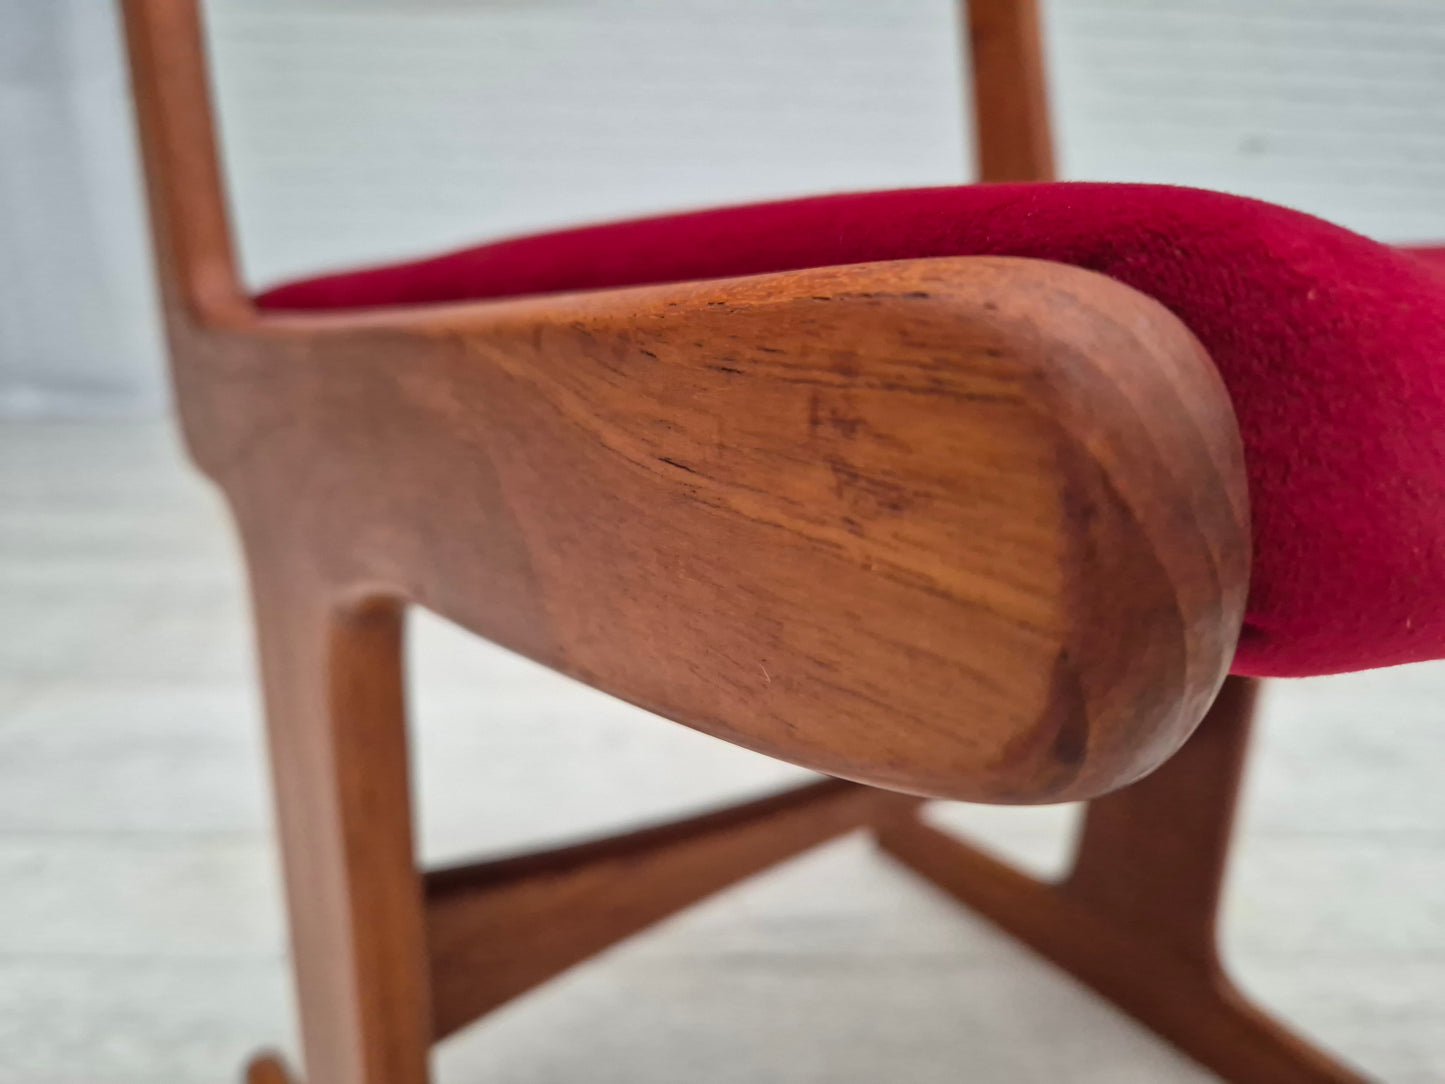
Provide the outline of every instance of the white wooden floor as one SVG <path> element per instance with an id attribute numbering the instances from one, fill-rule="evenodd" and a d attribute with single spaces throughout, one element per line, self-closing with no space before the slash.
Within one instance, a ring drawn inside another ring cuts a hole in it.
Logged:
<path id="1" fill-rule="evenodd" d="M 0 425 L 0 1084 L 193 1084 L 234 1080 L 243 1055 L 260 1044 L 293 1045 L 281 919 L 237 557 L 216 497 L 183 465 L 171 431 L 161 424 Z M 440 1081 L 519 1084 L 879 1084 L 1059 1082 L 1166 1084 L 1210 1079 L 1036 960 L 874 854 L 863 839 L 847 839 L 721 896 L 518 1002 L 441 1048 Z M 1230 950 L 1247 987 L 1386 1081 L 1445 1081 L 1445 666 L 1430 665 L 1344 678 L 1273 685 L 1252 778 L 1228 921 Z M 414 623 L 424 847 L 431 858 L 522 846 L 774 787 L 799 773 L 610 702 L 422 616 Z M 938 813 L 1039 864 L 1058 863 L 1072 811 L 949 807 Z"/>

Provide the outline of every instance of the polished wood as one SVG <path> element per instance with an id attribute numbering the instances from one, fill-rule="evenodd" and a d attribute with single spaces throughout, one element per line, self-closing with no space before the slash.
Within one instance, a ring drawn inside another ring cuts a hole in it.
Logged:
<path id="1" fill-rule="evenodd" d="M 546 298 L 337 314 L 258 314 L 238 284 L 214 142 L 199 21 L 193 0 L 125 0 L 126 19 L 179 412 L 192 456 L 227 494 L 252 572 L 308 1076 L 312 1084 L 417 1084 L 434 1037 L 664 913 L 827 834 L 876 818 L 894 850 L 964 874 L 970 853 L 901 816 L 897 800 L 835 782 L 804 807 L 757 807 L 673 830 L 423 881 L 412 851 L 400 654 L 403 608 L 417 604 L 560 671 L 707 733 L 832 774 L 906 792 L 998 802 L 1094 798 L 1148 773 L 1183 743 L 1220 686 L 1239 627 L 1249 572 L 1247 503 L 1238 434 L 1220 378 L 1192 336 L 1162 307 L 1119 284 L 1077 269 L 1002 258 L 918 260 Z M 1046 175 L 1042 91 L 1018 23 L 978 3 L 978 72 L 999 71 L 1026 97 L 1023 128 L 1006 121 L 1013 107 L 980 97 L 986 176 Z M 1068 912 L 1091 915 L 1124 834 L 1102 805 Z M 586 918 L 572 900 L 608 896 L 618 910 Z M 254 1062 L 251 1084 L 285 1080 L 279 1061 Z"/>
<path id="2" fill-rule="evenodd" d="M 1365 1084 L 1366 1077 L 1304 1040 L 1248 1000 L 1229 979 L 1221 959 L 1215 926 L 1255 691 L 1253 681 L 1232 677 L 1197 732 L 1178 754 L 1148 778 L 1089 804 L 1073 870 L 1059 883 L 1040 881 L 910 815 L 900 815 L 878 832 L 884 850 L 1085 983 L 1207 1067 L 1236 1084 Z"/>
<path id="3" fill-rule="evenodd" d="M 1229 980 L 1220 961 L 1216 926 L 1256 683 L 1233 679 L 1226 684 L 1206 724 L 1167 766 L 1136 784 L 1088 803 L 1072 873 L 1062 885 L 1041 884 L 984 853 L 913 819 L 901 818 L 881 836 L 884 848 L 1100 991 L 1120 1007 L 1232 1081 L 1332 1084 L 1363 1081 L 1357 1072 L 1297 1036 L 1247 1000 Z M 1055 175 L 1041 23 L 1037 0 L 963 0 L 973 81 L 972 101 L 977 168 L 980 181 L 1047 181 Z"/>
<path id="4" fill-rule="evenodd" d="M 1054 156 L 1040 15 L 1037 0 L 961 0 L 971 74 L 971 97 L 977 176 L 983 182 L 1047 181 L 1055 178 Z"/>
<path id="5" fill-rule="evenodd" d="M 128 10 L 180 414 L 193 457 L 226 491 L 243 532 L 273 550 L 305 552 L 323 592 L 413 601 L 558 670 L 703 731 L 833 775 L 915 793 L 983 801 L 1066 800 L 1108 791 L 1151 769 L 1187 737 L 1222 679 L 1241 621 L 1250 554 L 1242 454 L 1228 396 L 1199 344 L 1162 306 L 1106 278 L 1063 266 L 995 259 L 922 260 L 555 298 L 314 316 L 257 313 L 228 295 L 235 279 L 214 269 L 230 257 L 218 174 L 194 163 L 212 137 L 195 4 L 182 0 L 131 0 Z"/>
<path id="6" fill-rule="evenodd" d="M 190 214 L 219 214 L 217 198 L 175 203 L 164 183 L 153 186 L 179 408 L 192 456 L 225 490 L 244 536 L 270 551 L 303 554 L 321 595 L 420 603 L 481 635 L 608 692 L 730 741 L 837 776 L 928 796 L 1015 802 L 1087 798 L 1137 778 L 1175 750 L 1201 717 L 1231 658 L 1247 588 L 1249 541 L 1242 454 L 1228 394 L 1198 343 L 1165 308 L 1116 282 L 1072 267 L 998 258 L 916 260 L 558 297 L 352 313 L 279 315 L 215 301 L 210 250 L 171 243 Z M 184 119 L 205 105 L 205 83 L 195 48 L 157 59 L 155 42 L 195 33 L 181 0 L 134 0 L 140 116 L 152 172 L 170 175 L 169 131 L 208 132 Z"/>
<path id="7" fill-rule="evenodd" d="M 246 531 L 264 688 L 273 788 L 283 852 L 292 955 L 311 1083 L 425 1084 L 431 1038 L 421 876 L 414 861 L 404 718 L 400 607 L 390 599 L 343 600 L 325 588 L 329 581 L 303 549 L 272 543 L 264 531 Z"/>
<path id="8" fill-rule="evenodd" d="M 240 282 L 231 232 L 210 97 L 204 41 L 198 0 L 123 0 L 122 6 L 144 169 L 160 289 L 173 349 L 185 345 L 174 337 L 191 325 L 242 320 L 252 309 Z M 172 365 L 177 380 L 190 375 L 185 365 Z"/>
<path id="9" fill-rule="evenodd" d="M 243 532 L 307 553 L 333 593 L 402 598 L 597 688 L 729 741 L 839 777 L 929 796 L 1016 802 L 1092 797 L 1136 778 L 1174 751 L 1193 728 L 1223 678 L 1238 632 L 1247 581 L 1248 533 L 1242 457 L 1227 395 L 1199 345 L 1164 308 L 1110 280 L 1060 265 L 992 259 L 946 259 L 803 271 L 740 280 L 372 315 L 257 317 L 250 327 L 204 329 L 182 359 L 222 375 L 182 403 L 191 447 L 228 494 Z"/>
<path id="10" fill-rule="evenodd" d="M 427 875 L 427 916 L 432 975 L 433 1030 L 437 1040 L 566 969 L 671 914 L 750 875 L 830 839 L 916 805 L 919 799 L 829 780 L 745 805 L 652 829 L 556 851 L 435 871 Z"/>
<path id="11" fill-rule="evenodd" d="M 1167 942 L 1173 952 L 1204 968 L 1218 969 L 1217 923 L 1249 731 L 1257 697 L 1257 681 L 1233 677 L 1226 682 L 1205 720 L 1179 755 L 1150 776 L 1129 787 L 1091 802 L 1086 807 L 1073 865 L 1061 891 L 1112 918 L 1123 929 L 1147 930 L 1152 938 Z"/>

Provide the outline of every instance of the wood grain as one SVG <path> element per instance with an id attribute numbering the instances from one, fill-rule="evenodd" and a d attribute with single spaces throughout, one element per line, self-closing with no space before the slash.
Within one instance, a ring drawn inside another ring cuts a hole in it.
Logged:
<path id="1" fill-rule="evenodd" d="M 414 604 L 593 686 L 721 738 L 834 775 L 914 794 L 1006 802 L 1088 799 L 1155 768 L 1187 738 L 1222 682 L 1240 625 L 1250 563 L 1247 499 L 1237 426 L 1219 376 L 1191 334 L 1161 306 L 1116 282 L 1077 269 L 1032 261 L 954 258 L 862 265 L 580 295 L 330 315 L 257 314 L 238 285 L 211 123 L 199 20 L 194 0 L 126 0 L 125 10 L 178 406 L 190 453 L 229 498 L 252 574 L 308 1072 L 313 1084 L 422 1084 L 434 1026 L 432 992 L 447 1028 L 708 884 L 695 855 L 712 852 L 734 877 L 840 823 L 828 804 L 662 845 L 651 854 L 655 884 L 626 900 L 636 915 L 596 916 L 567 953 L 498 956 L 485 927 L 519 898 L 546 904 L 536 882 L 514 881 L 516 896 L 464 893 L 427 903 L 411 849 L 399 614 Z M 881 816 L 898 802 L 833 784 L 840 808 Z M 571 872 L 604 895 L 621 883 L 606 856 Z M 479 951 L 499 966 L 471 982 L 457 969 Z M 258 1060 L 252 1081 L 284 1079 L 279 1062 Z M 539 935 L 513 915 L 510 936 Z"/>
<path id="2" fill-rule="evenodd" d="M 1037 0 L 962 0 L 965 43 L 971 71 L 971 95 L 977 175 L 982 182 L 1047 181 L 1056 178 L 1040 15 Z"/>
<path id="3" fill-rule="evenodd" d="M 804 271 L 744 280 L 370 316 L 257 318 L 249 328 L 205 332 L 198 360 L 224 376 L 186 404 L 191 446 L 230 496 L 244 534 L 285 535 L 266 544 L 307 550 L 333 592 L 405 598 L 560 671 L 682 723 L 826 773 L 923 795 L 993 801 L 1063 800 L 1105 792 L 1152 768 L 1188 735 L 1224 676 L 1240 619 L 1249 561 L 1243 473 L 1230 407 L 1213 368 L 1191 336 L 1161 307 L 1109 280 L 1070 268 L 1020 261 L 955 259 Z"/>
<path id="4" fill-rule="evenodd" d="M 365 1081 L 390 1084 L 425 1084 L 431 1035 L 420 874 L 413 853 L 399 608 L 388 600 L 342 605 L 315 589 L 318 581 L 303 551 L 270 549 L 252 539 L 248 554 L 266 706 L 270 760 L 279 831 L 293 845 L 282 848 L 293 957 L 311 1084 Z"/>
<path id="5" fill-rule="evenodd" d="M 1165 309 L 1114 281 L 1064 266 L 994 259 L 921 260 L 552 298 L 326 316 L 259 315 L 237 296 L 218 177 L 200 163 L 213 140 L 194 5 L 183 0 L 133 0 L 128 8 L 178 399 L 190 451 L 226 492 L 252 548 L 305 552 L 323 594 L 404 599 L 608 692 L 728 740 L 841 777 L 921 794 L 986 801 L 1068 800 L 1108 791 L 1154 767 L 1188 735 L 1224 676 L 1242 615 L 1249 551 L 1245 485 L 1234 415 L 1216 371 L 1191 335 Z"/>

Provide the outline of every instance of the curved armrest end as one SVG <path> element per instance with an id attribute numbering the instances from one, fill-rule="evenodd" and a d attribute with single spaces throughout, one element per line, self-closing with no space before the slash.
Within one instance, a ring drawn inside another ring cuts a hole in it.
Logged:
<path id="1" fill-rule="evenodd" d="M 1211 702 L 1230 664 L 1247 591 L 1250 544 L 1243 457 L 1230 403 L 1214 367 L 1192 335 L 1164 307 L 1108 278 L 1058 264 L 995 258 L 948 258 L 806 270 L 741 279 L 390 312 L 259 317 L 251 327 L 209 333 L 216 365 L 189 388 L 190 438 L 231 494 L 249 539 L 279 534 L 309 551 L 340 589 L 392 591 L 556 669 L 692 727 L 829 774 L 912 793 L 987 802 L 1061 801 L 1093 797 L 1146 773 L 1184 741 Z"/>

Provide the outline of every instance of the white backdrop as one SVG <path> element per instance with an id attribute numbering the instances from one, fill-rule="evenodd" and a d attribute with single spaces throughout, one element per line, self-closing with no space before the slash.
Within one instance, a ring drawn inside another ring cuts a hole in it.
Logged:
<path id="1" fill-rule="evenodd" d="M 953 0 L 210 0 L 211 33 L 246 276 L 257 284 L 323 267 L 398 256 L 524 230 L 626 214 L 807 192 L 965 180 L 963 111 Z M 1323 215 L 1381 239 L 1445 238 L 1445 3 L 1435 0 L 1056 0 L 1045 7 L 1062 167 L 1066 177 L 1188 183 L 1255 195 Z M 166 401 L 152 314 L 113 11 L 108 0 L 0 0 L 0 413 L 153 412 Z"/>
<path id="2" fill-rule="evenodd" d="M 53 415 L 155 411 L 165 402 L 127 104 L 119 42 L 109 0 L 0 0 L 0 416 Z"/>

